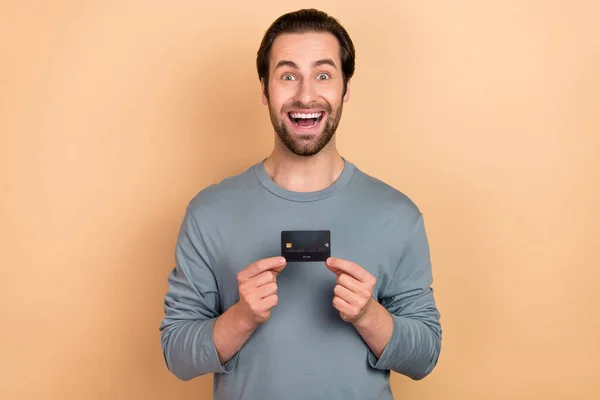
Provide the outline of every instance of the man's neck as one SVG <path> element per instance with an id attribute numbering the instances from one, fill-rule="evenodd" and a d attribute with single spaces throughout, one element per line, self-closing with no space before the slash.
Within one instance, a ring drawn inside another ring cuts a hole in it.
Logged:
<path id="1" fill-rule="evenodd" d="M 344 161 L 336 149 L 325 152 L 321 152 L 313 156 L 307 157 L 297 156 L 290 153 L 286 154 L 281 152 L 275 151 L 264 161 L 264 167 L 266 172 L 273 181 L 279 186 L 285 189 L 296 192 L 312 192 L 322 190 L 328 187 L 339 178 L 344 168 Z"/>

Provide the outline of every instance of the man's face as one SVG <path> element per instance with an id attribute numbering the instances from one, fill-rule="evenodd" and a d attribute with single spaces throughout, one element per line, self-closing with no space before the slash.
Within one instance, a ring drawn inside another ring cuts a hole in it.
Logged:
<path id="1" fill-rule="evenodd" d="M 302 156 L 310 156 L 318 153 L 329 143 L 336 130 L 341 118 L 343 105 L 349 98 L 349 81 L 345 95 L 343 95 L 343 77 L 338 42 L 333 34 L 311 32 L 300 34 L 284 34 L 277 37 L 271 49 L 268 89 L 269 97 L 265 96 L 263 81 L 263 104 L 268 105 L 271 121 L 277 134 L 285 145 L 292 153 Z"/>

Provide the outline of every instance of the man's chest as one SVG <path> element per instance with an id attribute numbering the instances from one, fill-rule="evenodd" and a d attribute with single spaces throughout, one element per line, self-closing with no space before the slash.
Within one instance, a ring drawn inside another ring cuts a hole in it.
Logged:
<path id="1" fill-rule="evenodd" d="M 232 226 L 222 226 L 215 236 L 210 250 L 214 273 L 219 287 L 222 304 L 224 309 L 235 303 L 239 298 L 237 291 L 237 274 L 252 263 L 265 258 L 281 255 L 281 232 L 287 230 L 327 230 L 331 232 L 330 241 L 331 256 L 340 258 L 356 263 L 377 278 L 376 295 L 379 289 L 380 284 L 388 282 L 396 266 L 401 248 L 401 242 L 396 231 L 396 226 L 381 218 L 368 218 L 357 215 L 272 215 L 261 218 L 248 218 L 242 223 Z M 308 291 L 321 286 L 332 286 L 335 277 L 322 262 L 290 262 L 278 278 L 281 287 L 305 287 Z"/>

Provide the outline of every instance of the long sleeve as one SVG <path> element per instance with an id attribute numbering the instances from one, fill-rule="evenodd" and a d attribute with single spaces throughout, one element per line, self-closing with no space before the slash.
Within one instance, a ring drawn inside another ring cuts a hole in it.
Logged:
<path id="1" fill-rule="evenodd" d="M 431 286 L 432 282 L 432 274 L 429 245 L 427 239 L 422 215 L 419 216 L 411 235 L 407 240 L 400 256 L 399 262 L 392 278 L 380 297 L 381 304 L 389 311 L 393 319 L 393 332 L 389 342 L 378 360 L 374 354 L 369 351 L 368 358 L 370 365 L 374 368 L 384 370 L 392 370 L 416 380 L 422 379 L 430 373 L 437 363 L 441 348 L 441 335 L 440 314 L 435 303 Z"/>
<path id="2" fill-rule="evenodd" d="M 175 251 L 176 265 L 169 275 L 168 280 L 169 287 L 165 299 L 164 307 L 165 315 L 160 327 L 163 353 L 168 369 L 181 380 L 188 380 L 207 373 L 230 373 L 235 366 L 237 354 L 222 366 L 220 363 L 213 339 L 213 326 L 221 311 L 216 279 L 210 267 L 210 262 L 196 220 L 188 208 L 179 232 Z"/>

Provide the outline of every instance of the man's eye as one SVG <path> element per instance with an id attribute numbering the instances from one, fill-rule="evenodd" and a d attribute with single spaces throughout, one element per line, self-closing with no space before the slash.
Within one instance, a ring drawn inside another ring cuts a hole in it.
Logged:
<path id="1" fill-rule="evenodd" d="M 324 80 L 329 79 L 329 75 L 324 73 L 322 73 L 317 76 L 318 81 L 319 80 Z"/>
<path id="2" fill-rule="evenodd" d="M 294 77 L 291 75 L 287 74 L 282 77 L 283 80 L 287 80 L 289 81 L 294 80 Z"/>

